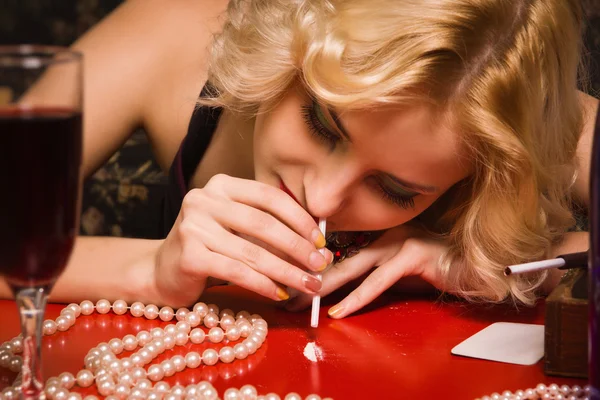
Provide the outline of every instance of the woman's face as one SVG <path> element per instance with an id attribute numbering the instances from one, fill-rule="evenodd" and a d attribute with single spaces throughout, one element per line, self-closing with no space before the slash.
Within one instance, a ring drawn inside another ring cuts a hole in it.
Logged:
<path id="1" fill-rule="evenodd" d="M 422 212 L 452 186 L 469 175 L 471 168 L 456 134 L 446 126 L 434 123 L 433 114 L 425 107 L 416 107 L 406 110 L 391 107 L 381 107 L 374 110 L 333 112 L 313 101 L 302 89 L 296 87 L 289 90 L 281 102 L 271 112 L 259 114 L 256 120 L 254 140 L 255 179 L 281 188 L 294 196 L 313 217 L 326 217 L 329 231 L 354 231 L 387 229 L 407 222 Z"/>

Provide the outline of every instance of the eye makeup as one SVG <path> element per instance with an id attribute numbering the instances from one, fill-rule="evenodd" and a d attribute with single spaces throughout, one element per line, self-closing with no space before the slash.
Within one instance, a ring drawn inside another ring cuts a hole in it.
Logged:
<path id="1" fill-rule="evenodd" d="M 311 134 L 318 140 L 326 144 L 330 147 L 330 151 L 334 150 L 338 143 L 345 139 L 348 140 L 348 136 L 345 132 L 336 122 L 337 118 L 333 112 L 322 105 L 317 101 L 313 99 L 309 104 L 302 106 L 302 116 Z M 384 174 L 369 177 L 373 184 L 372 186 L 379 191 L 383 199 L 388 202 L 399 206 L 403 208 L 414 208 L 414 198 L 418 193 L 402 187 L 393 179 Z"/>

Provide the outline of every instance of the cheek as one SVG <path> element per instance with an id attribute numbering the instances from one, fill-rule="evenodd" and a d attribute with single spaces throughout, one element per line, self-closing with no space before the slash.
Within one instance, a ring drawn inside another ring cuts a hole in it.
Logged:
<path id="1" fill-rule="evenodd" d="M 300 105 L 290 101 L 285 101 L 271 112 L 259 115 L 256 120 L 254 136 L 254 143 L 255 161 L 260 163 L 265 162 L 299 162 L 309 158 L 309 155 L 314 153 L 316 145 L 312 142 L 300 112 L 299 113 Z"/>

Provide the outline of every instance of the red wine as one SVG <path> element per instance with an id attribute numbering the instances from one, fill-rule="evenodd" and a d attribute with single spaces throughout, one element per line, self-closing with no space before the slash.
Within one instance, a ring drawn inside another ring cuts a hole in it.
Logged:
<path id="1" fill-rule="evenodd" d="M 82 129 L 81 114 L 72 110 L 53 108 L 0 110 L 0 274 L 12 285 L 17 287 L 32 286 L 51 286 L 65 267 L 71 252 L 77 232 L 82 142 Z"/>

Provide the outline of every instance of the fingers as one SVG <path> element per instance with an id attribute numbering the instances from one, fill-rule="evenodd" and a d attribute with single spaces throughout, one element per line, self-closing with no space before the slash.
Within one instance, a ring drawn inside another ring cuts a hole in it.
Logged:
<path id="1" fill-rule="evenodd" d="M 379 257 L 378 252 L 371 249 L 363 249 L 360 254 L 352 258 L 347 259 L 340 263 L 333 266 L 323 274 L 323 286 L 319 293 L 321 296 L 325 296 L 351 281 L 359 277 L 371 269 L 375 266 Z M 308 307 L 312 301 L 312 296 L 301 294 L 288 302 L 285 308 L 290 311 L 297 311 Z"/>
<path id="2" fill-rule="evenodd" d="M 227 257 L 217 253 L 210 252 L 204 258 L 207 267 L 206 272 L 211 276 L 216 278 L 225 280 L 276 301 L 288 300 L 289 295 L 282 287 L 266 276 L 256 271 L 239 261 Z"/>
<path id="3" fill-rule="evenodd" d="M 301 265 L 313 271 L 323 271 L 333 258 L 333 254 L 329 250 L 324 249 L 325 255 L 316 249 L 315 245 L 311 240 L 310 242 L 273 216 L 255 208 L 239 203 L 233 203 L 227 204 L 229 212 L 224 215 L 221 222 L 235 231 L 253 237 L 285 254 L 290 257 Z"/>
<path id="4" fill-rule="evenodd" d="M 181 238 L 183 250 L 181 257 L 183 267 L 187 273 L 198 274 L 198 271 L 203 271 L 203 275 L 207 275 L 228 280 L 246 288 L 247 283 L 241 283 L 246 279 L 255 279 L 255 274 L 259 274 L 264 285 L 265 278 L 272 282 L 277 282 L 303 292 L 313 294 L 319 291 L 322 285 L 320 281 L 312 275 L 274 255 L 260 246 L 243 239 L 222 228 L 213 221 L 205 221 L 205 225 L 201 228 L 196 224 L 183 222 L 179 229 L 184 233 Z M 222 257 L 216 258 L 211 254 L 217 254 Z M 220 264 L 212 264 L 216 261 L 220 261 Z M 242 272 L 246 272 L 245 279 Z M 279 296 L 279 300 L 284 299 Z"/>
<path id="5" fill-rule="evenodd" d="M 290 228 L 306 239 L 312 242 L 315 247 L 320 248 L 325 246 L 325 240 L 312 216 L 299 204 L 287 194 L 275 187 L 256 181 L 230 177 L 225 175 L 215 175 L 205 187 L 205 189 L 217 191 L 225 195 L 234 202 L 242 203 L 254 208 L 267 212 L 286 224 Z"/>
<path id="6" fill-rule="evenodd" d="M 404 276 L 404 270 L 401 268 L 394 268 L 389 264 L 385 264 L 375 269 L 355 290 L 354 290 L 341 302 L 329 309 L 328 313 L 330 317 L 338 319 L 343 318 L 369 304 L 397 281 Z"/>

